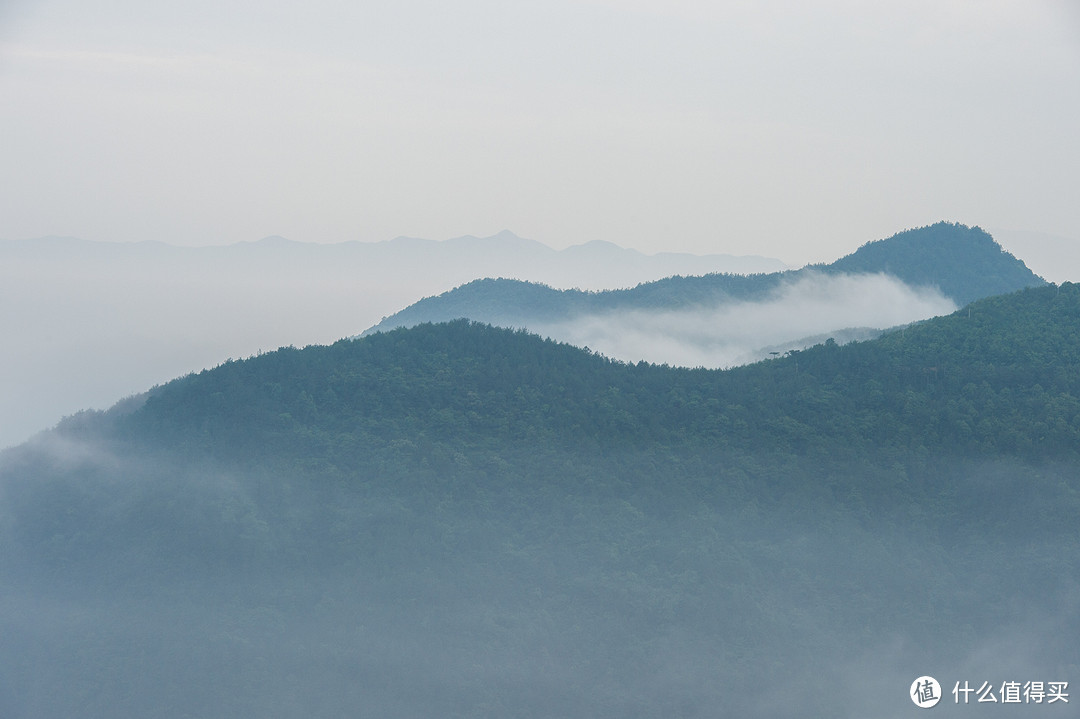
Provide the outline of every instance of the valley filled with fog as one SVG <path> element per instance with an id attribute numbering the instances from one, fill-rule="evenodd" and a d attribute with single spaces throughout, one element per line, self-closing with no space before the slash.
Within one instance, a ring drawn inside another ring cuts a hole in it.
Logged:
<path id="1" fill-rule="evenodd" d="M 645 361 L 687 367 L 727 368 L 819 344 L 833 336 L 838 342 L 871 339 L 885 329 L 953 312 L 957 305 L 935 288 L 914 288 L 886 275 L 806 275 L 778 287 L 773 294 L 757 301 L 734 301 L 713 306 L 699 306 L 680 309 L 612 311 L 554 324 L 536 323 L 529 328 L 538 333 L 627 362 Z"/>

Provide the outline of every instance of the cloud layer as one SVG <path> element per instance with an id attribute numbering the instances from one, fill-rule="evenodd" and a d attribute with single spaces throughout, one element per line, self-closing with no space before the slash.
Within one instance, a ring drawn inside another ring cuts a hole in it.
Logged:
<path id="1" fill-rule="evenodd" d="M 869 334 L 839 332 L 853 328 L 883 329 L 955 311 L 956 305 L 934 288 L 913 288 L 894 278 L 882 274 L 850 275 L 810 274 L 780 287 L 769 299 L 758 302 L 735 302 L 676 311 L 629 311 L 592 315 L 569 322 L 530 328 L 555 339 L 591 349 L 613 358 L 626 361 L 645 361 L 682 366 L 720 368 L 743 364 L 768 357 L 770 350 L 800 349 L 811 343 L 802 340 L 832 333 L 840 340 Z"/>

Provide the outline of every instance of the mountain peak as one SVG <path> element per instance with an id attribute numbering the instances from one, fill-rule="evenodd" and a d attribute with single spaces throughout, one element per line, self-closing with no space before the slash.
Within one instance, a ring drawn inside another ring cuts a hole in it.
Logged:
<path id="1" fill-rule="evenodd" d="M 836 275 L 889 275 L 911 288 L 933 288 L 961 307 L 980 298 L 1045 284 L 1044 280 L 1030 271 L 1022 262 L 1006 252 L 983 229 L 943 222 L 931 226 L 902 232 L 887 239 L 868 242 L 853 253 L 828 265 L 808 266 L 802 270 L 751 275 L 713 274 L 702 276 L 676 276 L 640 284 L 631 289 L 586 293 L 562 292 L 537 284 L 527 287 L 522 283 L 468 283 L 436 297 L 426 298 L 389 317 L 367 333 L 429 321 L 444 321 L 460 317 L 511 327 L 548 328 L 550 322 L 601 316 L 609 323 L 611 311 L 689 311 L 693 308 L 716 307 L 724 303 L 761 301 L 773 298 L 780 287 L 817 274 Z M 631 252 L 599 240 L 566 249 L 596 262 L 597 257 Z"/>
<path id="2" fill-rule="evenodd" d="M 262 238 L 251 244 L 267 247 L 282 246 L 300 244 L 296 242 L 279 235 L 271 235 Z"/>
<path id="3" fill-rule="evenodd" d="M 538 241 L 520 237 L 508 229 L 504 229 L 494 235 L 483 237 L 469 235 L 448 239 L 445 244 L 487 249 L 491 248 L 498 249 L 505 249 L 517 247 L 532 249 L 538 249 L 549 252 L 553 251 L 550 247 Z"/>
<path id="4" fill-rule="evenodd" d="M 830 270 L 846 272 L 884 272 L 915 286 L 936 286 L 960 305 L 965 305 L 977 299 L 1017 289 L 1045 284 L 1045 280 L 1032 272 L 1023 262 L 1004 250 L 989 234 L 980 228 L 942 221 L 930 226 L 903 231 L 886 239 L 868 242 L 854 252 L 825 267 Z"/>

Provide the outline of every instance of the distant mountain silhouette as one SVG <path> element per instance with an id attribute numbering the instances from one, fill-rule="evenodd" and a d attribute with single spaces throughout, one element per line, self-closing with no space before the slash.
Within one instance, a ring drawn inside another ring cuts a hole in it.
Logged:
<path id="1" fill-rule="evenodd" d="M 931 226 L 902 232 L 887 239 L 868 243 L 853 253 L 827 265 L 812 265 L 799 270 L 747 275 L 713 273 L 701 276 L 674 276 L 625 289 L 590 292 L 557 289 L 533 283 L 504 279 L 479 279 L 439 295 L 426 298 L 384 319 L 363 334 L 427 322 L 438 322 L 464 318 L 500 326 L 531 329 L 544 333 L 553 326 L 593 318 L 604 318 L 618 312 L 694 311 L 739 302 L 756 302 L 774 299 L 782 289 L 816 276 L 887 275 L 914 289 L 934 289 L 961 306 L 975 299 L 1046 283 L 1016 258 L 1006 252 L 982 229 L 942 222 Z M 560 335 L 558 328 L 548 334 L 557 339 L 572 339 Z M 841 324 L 830 329 L 839 330 L 848 326 Z M 790 338 L 811 334 L 806 332 Z"/>
<path id="2" fill-rule="evenodd" d="M 357 333 L 413 301 L 483 276 L 515 277 L 569 287 L 624 287 L 678 273 L 739 272 L 783 269 L 783 262 L 769 258 L 710 255 L 644 254 L 601 242 L 558 250 L 505 231 L 490 237 L 461 237 L 444 241 L 402 238 L 373 243 L 314 244 L 274 236 L 225 246 L 185 247 L 156 242 L 118 243 L 59 237 L 0 241 L 0 288 L 11 301 L 0 302 L 0 320 L 6 347 L 12 348 L 0 373 L 0 448 L 19 442 L 82 407 L 102 407 L 114 399 L 183 373 L 284 345 L 324 344 Z"/>

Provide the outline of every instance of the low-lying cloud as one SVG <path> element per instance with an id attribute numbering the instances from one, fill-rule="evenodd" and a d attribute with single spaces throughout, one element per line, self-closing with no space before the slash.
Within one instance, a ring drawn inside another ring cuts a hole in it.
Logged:
<path id="1" fill-rule="evenodd" d="M 803 348 L 834 335 L 838 341 L 871 337 L 879 330 L 956 311 L 956 304 L 935 288 L 915 288 L 885 274 L 834 275 L 803 274 L 798 280 L 781 285 L 770 298 L 760 301 L 735 301 L 714 306 L 662 311 L 620 311 L 584 316 L 568 322 L 529 328 L 557 340 L 586 347 L 612 358 L 627 361 L 643 360 L 680 366 L 722 368 L 753 362 L 769 356 L 769 352 Z"/>

